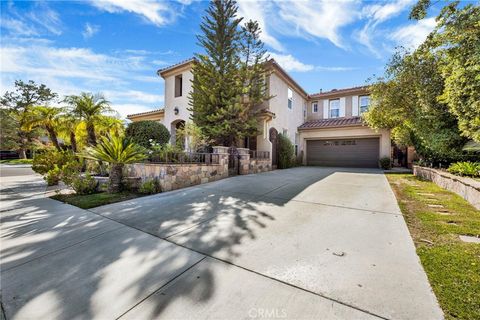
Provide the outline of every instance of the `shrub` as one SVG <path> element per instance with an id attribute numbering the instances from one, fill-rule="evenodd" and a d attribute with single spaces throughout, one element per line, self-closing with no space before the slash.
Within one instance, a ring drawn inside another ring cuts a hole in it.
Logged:
<path id="1" fill-rule="evenodd" d="M 281 169 L 289 168 L 293 166 L 294 166 L 295 161 L 294 154 L 294 147 L 290 140 L 285 136 L 279 133 L 278 138 L 278 168 Z"/>
<path id="2" fill-rule="evenodd" d="M 97 188 L 98 182 L 88 173 L 87 172 L 84 176 L 80 175 L 77 176 L 72 179 L 71 182 L 70 186 L 74 189 L 76 193 L 80 195 L 89 194 L 95 193 Z"/>
<path id="3" fill-rule="evenodd" d="M 32 163 L 32 170 L 44 176 L 44 178 L 49 186 L 58 184 L 59 180 L 61 179 L 62 169 L 64 165 L 73 161 L 77 161 L 74 154 L 70 151 L 62 151 L 60 152 L 54 149 L 47 149 L 39 152 L 34 156 Z"/>
<path id="4" fill-rule="evenodd" d="M 391 161 L 390 157 L 383 157 L 379 160 L 379 164 L 382 169 L 386 170 L 391 169 Z"/>
<path id="5" fill-rule="evenodd" d="M 150 148 L 149 157 L 150 162 L 173 163 L 181 162 L 184 157 L 185 153 L 181 147 L 174 145 L 169 144 L 161 145 L 152 141 Z"/>
<path id="6" fill-rule="evenodd" d="M 59 169 L 66 163 L 75 160 L 75 156 L 73 152 L 69 151 L 63 151 L 59 152 L 54 149 L 46 149 L 38 152 L 34 157 L 32 163 L 32 170 L 42 175 L 46 174 L 51 170 L 55 169 L 56 165 Z"/>
<path id="7" fill-rule="evenodd" d="M 166 127 L 162 124 L 158 122 L 154 121 L 141 121 L 137 122 L 133 122 L 129 124 L 126 130 L 126 137 L 130 138 L 134 142 L 143 147 L 148 148 L 150 147 L 150 142 L 153 141 L 163 145 L 168 143 L 170 139 L 170 134 Z"/>
<path id="8" fill-rule="evenodd" d="M 451 173 L 456 175 L 463 176 L 480 177 L 480 162 L 458 162 L 451 164 L 447 171 Z"/>
<path id="9" fill-rule="evenodd" d="M 156 193 L 161 192 L 160 184 L 159 183 L 158 179 L 154 178 L 156 179 L 152 179 L 144 181 L 140 186 L 139 190 L 138 188 L 139 193 L 146 194 L 152 194 Z"/>
<path id="10" fill-rule="evenodd" d="M 48 186 L 58 185 L 61 176 L 61 172 L 60 168 L 57 167 L 59 166 L 55 166 L 54 168 L 50 170 L 44 175 L 44 179 L 47 183 Z"/>

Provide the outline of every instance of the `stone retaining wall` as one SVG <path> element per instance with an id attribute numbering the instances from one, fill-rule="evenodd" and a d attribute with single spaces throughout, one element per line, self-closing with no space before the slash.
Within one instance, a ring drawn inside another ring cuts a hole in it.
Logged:
<path id="1" fill-rule="evenodd" d="M 228 177 L 228 155 L 226 147 L 214 147 L 214 153 L 219 155 L 219 164 L 173 164 L 139 163 L 126 166 L 127 175 L 130 177 L 140 177 L 144 181 L 151 179 L 158 178 L 162 191 L 169 191 L 222 179 Z"/>
<path id="2" fill-rule="evenodd" d="M 480 182 L 470 178 L 457 176 L 444 171 L 418 166 L 413 166 L 413 171 L 414 175 L 433 182 L 445 189 L 456 193 L 472 204 L 475 208 L 480 209 Z"/>
<path id="3" fill-rule="evenodd" d="M 250 174 L 270 171 L 272 170 L 271 159 L 250 159 L 249 170 Z"/>

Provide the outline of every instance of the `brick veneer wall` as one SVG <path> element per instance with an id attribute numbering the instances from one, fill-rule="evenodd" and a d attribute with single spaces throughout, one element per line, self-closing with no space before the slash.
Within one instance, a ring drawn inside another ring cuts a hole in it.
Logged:
<path id="1" fill-rule="evenodd" d="M 413 166 L 413 171 L 414 175 L 433 182 L 445 189 L 456 193 L 472 204 L 475 208 L 480 209 L 480 182 L 470 178 L 464 177 L 456 176 L 444 171 L 418 166 Z"/>

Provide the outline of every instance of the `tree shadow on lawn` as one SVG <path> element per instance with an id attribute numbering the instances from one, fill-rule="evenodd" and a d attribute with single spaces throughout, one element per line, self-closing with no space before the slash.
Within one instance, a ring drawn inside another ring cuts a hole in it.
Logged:
<path id="1" fill-rule="evenodd" d="M 192 291 L 183 291 L 177 296 L 165 297 L 152 316 L 159 316 L 166 307 L 181 295 L 190 296 L 190 292 L 201 290 L 201 301 L 208 301 L 212 296 L 216 287 L 214 275 L 211 270 L 202 268 L 200 281 L 194 277 L 179 276 L 204 258 L 203 253 L 213 256 L 218 252 L 222 251 L 222 259 L 232 261 L 241 254 L 235 248 L 246 241 L 255 241 L 259 232 L 276 221 L 274 206 L 282 206 L 303 189 L 314 183 L 327 177 L 338 170 L 325 170 L 320 173 L 314 168 L 301 171 L 293 169 L 282 174 L 274 172 L 257 175 L 235 177 L 210 184 L 132 200 L 93 209 L 108 220 L 86 211 L 48 199 L 33 199 L 18 200 L 14 210 L 3 213 L 1 218 L 2 244 L 1 252 L 2 298 L 7 318 L 43 317 L 55 319 L 90 318 L 117 318 L 171 281 L 191 281 L 186 286 Z M 195 252 L 170 242 L 172 237 L 190 231 L 196 240 Z M 289 198 L 269 200 L 265 197 L 269 192 L 292 182 L 296 187 Z M 266 185 L 259 182 L 260 177 L 267 180 Z M 198 302 L 198 294 L 190 298 Z M 255 190 L 268 191 L 260 194 Z"/>

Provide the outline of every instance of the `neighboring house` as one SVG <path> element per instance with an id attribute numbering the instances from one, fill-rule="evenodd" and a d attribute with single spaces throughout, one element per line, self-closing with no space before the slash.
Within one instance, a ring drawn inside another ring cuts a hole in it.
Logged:
<path id="1" fill-rule="evenodd" d="M 276 166 L 276 140 L 279 133 L 286 135 L 295 146 L 295 153 L 305 165 L 315 165 L 363 167 L 378 167 L 378 160 L 382 157 L 390 157 L 391 149 L 390 134 L 388 130 L 375 131 L 363 124 L 360 115 L 368 109 L 370 102 L 366 86 L 332 91 L 310 95 L 272 59 L 266 63 L 270 73 L 268 80 L 269 94 L 274 97 L 259 107 L 260 127 L 261 135 L 243 140 L 240 146 L 260 151 L 269 151 L 272 155 L 272 164 Z M 158 121 L 164 124 L 170 132 L 172 143 L 176 141 L 176 131 L 190 119 L 189 93 L 191 88 L 193 58 L 169 67 L 161 69 L 157 72 L 165 81 L 165 108 L 127 116 L 131 121 L 150 120 Z"/>

